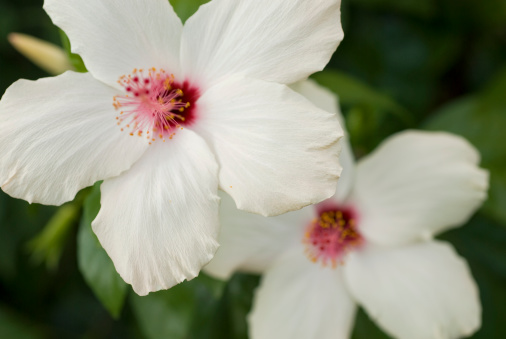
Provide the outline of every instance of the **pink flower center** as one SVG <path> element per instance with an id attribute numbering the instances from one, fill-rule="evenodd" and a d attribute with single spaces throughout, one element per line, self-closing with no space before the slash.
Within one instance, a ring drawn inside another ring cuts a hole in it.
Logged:
<path id="1" fill-rule="evenodd" d="M 172 139 L 178 129 L 191 125 L 197 117 L 196 105 L 199 95 L 199 90 L 187 82 L 177 82 L 172 74 L 168 74 L 163 70 L 152 68 L 147 71 L 134 69 L 130 75 L 122 75 L 117 82 L 125 89 L 125 94 L 113 97 L 113 106 L 119 113 L 116 118 L 117 124 L 122 131 L 127 130 L 133 136 L 145 137 L 150 140 L 150 144 L 158 139 L 163 140 Z"/>
<path id="2" fill-rule="evenodd" d="M 328 206 L 323 206 L 319 205 L 318 213 L 319 217 L 314 219 L 307 227 L 303 241 L 306 246 L 306 255 L 314 262 L 320 261 L 325 266 L 330 265 L 334 268 L 343 263 L 344 256 L 350 251 L 356 248 L 362 244 L 364 240 L 357 228 L 356 222 L 355 213 L 350 207 Z"/>

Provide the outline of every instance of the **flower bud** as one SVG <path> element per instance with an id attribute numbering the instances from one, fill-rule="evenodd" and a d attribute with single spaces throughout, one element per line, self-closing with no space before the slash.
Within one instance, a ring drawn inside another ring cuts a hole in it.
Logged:
<path id="1" fill-rule="evenodd" d="M 28 35 L 17 33 L 11 33 L 8 37 L 9 41 L 14 48 L 23 55 L 39 67 L 52 75 L 57 75 L 73 68 L 69 61 L 65 52 L 61 47 L 40 39 Z"/>

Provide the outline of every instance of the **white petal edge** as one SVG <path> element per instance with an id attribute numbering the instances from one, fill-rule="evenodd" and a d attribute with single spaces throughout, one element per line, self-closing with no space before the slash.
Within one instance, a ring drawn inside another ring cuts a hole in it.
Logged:
<path id="1" fill-rule="evenodd" d="M 381 244 L 398 244 L 421 240 L 431 239 L 433 235 L 464 223 L 481 205 L 486 198 L 488 187 L 488 172 L 478 167 L 480 157 L 476 149 L 463 138 L 449 133 L 439 132 L 406 131 L 397 134 L 387 139 L 371 154 L 358 163 L 356 178 L 352 199 L 357 206 L 359 213 L 360 232 L 369 240 Z"/>
<path id="2" fill-rule="evenodd" d="M 311 74 L 324 68 L 343 37 L 341 25 L 340 0 L 322 0 L 318 1 L 306 0 L 277 1 L 263 0 L 214 0 L 202 6 L 186 23 L 183 32 L 181 53 L 182 67 L 185 75 L 200 83 L 207 88 L 228 75 L 237 74 L 269 81 L 290 84 L 306 78 Z"/>
<path id="3" fill-rule="evenodd" d="M 131 285 L 137 294 L 142 295 L 162 289 L 167 289 L 185 280 L 189 280 L 197 276 L 201 268 L 210 261 L 218 246 L 217 240 L 219 225 L 218 216 L 219 198 L 217 194 L 217 164 L 209 148 L 201 138 L 189 130 L 178 131 L 173 139 L 164 143 L 157 141 L 131 169 L 119 177 L 104 181 L 101 187 L 101 210 L 91 225 L 100 242 L 111 258 L 118 272 L 125 281 Z"/>
<path id="4" fill-rule="evenodd" d="M 338 161 L 340 150 L 339 139 L 344 135 L 335 115 L 317 108 L 301 95 L 293 91 L 286 86 L 254 79 L 238 78 L 229 78 L 204 93 L 198 101 L 202 115 L 196 125 L 192 126 L 212 147 L 220 165 L 220 188 L 233 197 L 239 209 L 267 216 L 277 215 L 321 201 L 333 195 L 341 170 Z"/>
<path id="5" fill-rule="evenodd" d="M 310 206 L 293 212 L 289 212 L 276 217 L 265 217 L 237 209 L 233 199 L 225 193 L 220 192 L 221 201 L 220 212 L 220 222 L 221 226 L 219 238 L 220 247 L 211 261 L 204 269 L 206 273 L 218 278 L 226 280 L 236 271 L 260 274 L 264 272 L 280 254 L 296 244 L 300 244 L 303 238 L 305 227 L 316 215 L 314 207 Z"/>
<path id="6" fill-rule="evenodd" d="M 328 112 L 335 113 L 344 131 L 344 136 L 340 141 L 343 148 L 339 157 L 339 161 L 343 169 L 337 185 L 336 193 L 332 199 L 342 204 L 347 198 L 351 191 L 354 184 L 355 166 L 355 160 L 349 139 L 349 136 L 345 128 L 345 121 L 339 106 L 338 96 L 325 87 L 322 86 L 312 79 L 309 79 L 290 85 L 292 89 L 301 94 L 311 101 L 316 106 Z"/>
<path id="7" fill-rule="evenodd" d="M 118 86 L 117 81 L 120 76 L 130 74 L 133 69 L 163 68 L 167 72 L 179 75 L 179 60 L 182 23 L 167 0 L 146 0 L 142 1 L 132 0 L 89 0 L 85 1 L 77 0 L 45 0 L 44 8 L 55 24 L 67 34 L 71 43 L 72 51 L 81 56 L 88 70 L 92 73 L 94 77 L 112 86 Z"/>
<path id="8" fill-rule="evenodd" d="M 275 262 L 262 278 L 261 283 L 255 294 L 252 310 L 248 318 L 250 335 L 251 339 L 305 339 L 309 338 L 330 339 L 346 339 L 350 337 L 354 318 L 356 311 L 356 305 L 345 286 L 344 280 L 340 269 L 325 268 L 318 264 L 312 262 L 300 251 L 295 249 L 286 253 Z"/>
<path id="9" fill-rule="evenodd" d="M 344 267 L 344 274 L 348 287 L 355 298 L 366 310 L 370 317 L 376 321 L 382 329 L 395 338 L 408 339 L 454 339 L 469 336 L 479 328 L 481 323 L 481 306 L 477 288 L 467 264 L 448 243 L 430 241 L 422 243 L 395 248 L 370 247 L 358 252 L 351 253 Z"/>
<path id="10" fill-rule="evenodd" d="M 33 202 L 51 205 L 58 205 L 71 200 L 80 189 L 92 185 L 97 181 L 116 176 L 130 168 L 132 164 L 140 158 L 148 146 L 147 142 L 131 137 L 116 125 L 116 113 L 112 105 L 116 90 L 97 81 L 89 74 L 83 74 L 70 71 L 56 77 L 40 79 L 36 81 L 19 80 L 7 89 L 0 103 L 0 155 L 2 159 L 0 163 L 0 184 L 3 190 L 11 196 Z"/>

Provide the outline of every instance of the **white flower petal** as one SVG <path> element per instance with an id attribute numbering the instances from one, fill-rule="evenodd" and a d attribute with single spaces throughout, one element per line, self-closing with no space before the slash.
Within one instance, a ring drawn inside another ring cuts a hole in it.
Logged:
<path id="1" fill-rule="evenodd" d="M 364 306 L 369 315 L 388 333 L 396 338 L 413 339 L 449 339 L 467 337 L 479 328 L 481 320 L 481 308 L 477 288 L 466 262 L 460 258 L 449 244 L 432 241 L 398 248 L 365 248 L 361 251 L 350 254 L 345 265 L 345 276 L 348 287 L 360 304 Z"/>
<path id="2" fill-rule="evenodd" d="M 294 212 L 290 212 L 276 217 L 265 217 L 239 210 L 230 196 L 221 192 L 220 221 L 221 227 L 219 239 L 220 247 L 213 259 L 205 268 L 205 272 L 222 279 L 227 279 L 236 271 L 255 273 L 262 273 L 269 267 L 279 254 L 295 244 L 300 244 L 303 237 L 305 227 L 316 215 L 314 207 L 310 206 Z"/>
<path id="3" fill-rule="evenodd" d="M 213 0 L 199 9 L 185 24 L 182 40 L 181 60 L 184 73 L 198 81 L 204 86 L 210 86 L 225 76 L 232 74 L 239 74 L 264 80 L 289 84 L 306 78 L 311 74 L 324 68 L 343 37 L 340 16 L 340 0 L 298 0 L 282 1 L 260 0 Z"/>
<path id="4" fill-rule="evenodd" d="M 67 72 L 60 76 L 33 81 L 19 80 L 8 89 L 0 102 L 0 185 L 4 191 L 14 197 L 43 204 L 59 205 L 72 199 L 79 190 L 93 184 L 97 181 L 118 175 L 129 168 L 144 153 L 148 143 L 121 132 L 115 121 L 116 113 L 112 105 L 116 90 L 96 80 L 89 74 Z"/>
<path id="5" fill-rule="evenodd" d="M 112 259 L 118 272 L 126 282 L 132 284 L 133 289 L 140 295 L 145 295 L 150 292 L 169 288 L 185 279 L 189 280 L 197 276 L 201 267 L 208 263 L 217 249 L 219 197 L 216 195 L 218 186 L 216 161 L 208 147 L 202 139 L 189 130 L 178 131 L 174 139 L 164 143 L 157 141 L 131 169 L 119 177 L 104 181 L 101 187 L 101 209 L 92 226 L 102 245 Z"/>
<path id="6" fill-rule="evenodd" d="M 263 277 L 254 299 L 253 308 L 249 317 L 250 335 L 252 339 L 305 339 L 309 338 L 330 339 L 348 339 L 351 332 L 356 306 L 345 286 L 344 280 L 340 269 L 324 268 L 320 265 L 312 262 L 303 255 L 302 251 L 293 251 L 287 253 L 270 268 Z"/>
<path id="7" fill-rule="evenodd" d="M 294 83 L 290 87 L 294 90 L 303 95 L 319 108 L 336 114 L 341 125 L 344 130 L 344 136 L 340 141 L 343 148 L 339 157 L 339 161 L 343 169 L 337 185 L 336 195 L 332 198 L 340 203 L 344 202 L 350 193 L 354 184 L 355 166 L 355 159 L 351 147 L 348 134 L 345 128 L 345 121 L 340 110 L 337 96 L 332 92 L 311 79 Z"/>
<path id="8" fill-rule="evenodd" d="M 338 140 L 342 137 L 343 133 L 335 115 L 318 109 L 302 96 L 285 86 L 254 79 L 230 78 L 205 92 L 198 102 L 202 115 L 194 128 L 204 137 L 214 149 L 220 165 L 220 188 L 232 196 L 240 209 L 264 215 L 276 215 L 321 201 L 333 195 L 341 169 L 338 163 L 339 148 Z"/>
<path id="9" fill-rule="evenodd" d="M 388 139 L 374 152 L 358 163 L 356 182 L 352 199 L 358 205 L 360 230 L 369 240 L 383 244 L 396 244 L 430 238 L 435 234 L 452 227 L 458 226 L 465 222 L 485 200 L 488 186 L 488 173 L 478 167 L 479 154 L 466 140 L 455 135 L 442 133 L 406 131 Z"/>
<path id="10" fill-rule="evenodd" d="M 142 1 L 134 0 L 45 0 L 44 7 L 54 23 L 66 32 L 70 40 L 73 52 L 81 55 L 88 70 L 98 79 L 113 86 L 117 86 L 116 82 L 121 75 L 130 74 L 134 68 L 163 68 L 170 73 L 179 74 L 179 55 L 182 30 L 182 24 L 167 0 L 146 0 Z"/>

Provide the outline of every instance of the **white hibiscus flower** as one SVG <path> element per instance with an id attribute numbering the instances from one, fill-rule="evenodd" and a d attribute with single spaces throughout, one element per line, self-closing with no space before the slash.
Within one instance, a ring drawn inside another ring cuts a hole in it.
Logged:
<path id="1" fill-rule="evenodd" d="M 480 325 L 480 306 L 477 288 L 466 263 L 449 244 L 432 239 L 435 234 L 464 223 L 485 199 L 488 186 L 488 173 L 478 167 L 479 153 L 464 139 L 451 134 L 407 131 L 389 138 L 374 152 L 360 161 L 355 168 L 349 147 L 344 148 L 342 157 L 344 170 L 334 197 L 320 204 L 273 218 L 266 218 L 236 210 L 232 200 L 226 197 L 222 201 L 220 248 L 205 270 L 218 277 L 226 278 L 235 270 L 265 274 L 256 293 L 249 320 L 251 339 L 310 339 L 349 339 L 357 304 L 361 305 L 383 330 L 396 338 L 415 339 L 432 339 L 455 338 L 472 334 Z M 338 106 L 331 94 L 309 82 L 297 86 L 303 94 L 330 110 Z"/>
<path id="2" fill-rule="evenodd" d="M 339 0 L 214 0 L 200 8 L 184 27 L 167 0 L 46 0 L 44 7 L 54 22 L 68 34 L 74 51 L 82 56 L 89 73 L 67 72 L 60 76 L 33 81 L 19 80 L 7 90 L 0 103 L 0 186 L 11 196 L 38 203 L 58 205 L 70 200 L 81 189 L 103 179 L 101 209 L 92 227 L 123 278 L 139 294 L 166 288 L 197 275 L 200 268 L 210 260 L 217 248 L 219 188 L 231 195 L 241 209 L 265 215 L 275 215 L 326 199 L 332 195 L 341 169 L 337 160 L 339 149 L 337 143 L 342 135 L 336 116 L 318 108 L 285 85 L 303 79 L 324 67 L 342 38 Z"/>

